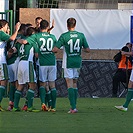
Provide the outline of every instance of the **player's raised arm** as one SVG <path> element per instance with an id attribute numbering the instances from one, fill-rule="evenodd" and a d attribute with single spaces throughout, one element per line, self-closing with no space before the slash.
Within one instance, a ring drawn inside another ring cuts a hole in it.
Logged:
<path id="1" fill-rule="evenodd" d="M 15 40 L 17 35 L 20 28 L 21 24 L 19 21 L 15 26 L 15 33 L 14 31 L 13 35 L 11 35 L 9 39 L 12 41 L 14 41 Z"/>

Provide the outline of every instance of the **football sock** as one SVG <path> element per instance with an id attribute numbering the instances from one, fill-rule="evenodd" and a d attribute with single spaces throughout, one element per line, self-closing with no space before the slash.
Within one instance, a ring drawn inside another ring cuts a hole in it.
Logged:
<path id="1" fill-rule="evenodd" d="M 78 90 L 77 88 L 74 88 L 74 94 L 75 98 L 74 96 L 75 100 L 75 106 L 77 104 L 77 100 Z"/>
<path id="2" fill-rule="evenodd" d="M 5 94 L 5 86 L 0 86 L 0 102 L 1 102 Z"/>
<path id="3" fill-rule="evenodd" d="M 52 104 L 52 108 L 55 108 L 56 106 L 56 96 L 57 98 L 56 88 L 52 88 L 51 90 L 51 94 Z"/>
<path id="4" fill-rule="evenodd" d="M 9 101 L 15 102 L 14 101 L 14 94 L 16 89 L 15 86 L 14 87 L 11 83 L 10 85 L 9 96 Z"/>
<path id="5" fill-rule="evenodd" d="M 33 107 L 33 103 L 34 95 L 34 90 L 33 90 L 29 88 L 27 95 L 28 104 L 28 108 L 29 108 Z"/>
<path id="6" fill-rule="evenodd" d="M 18 108 L 19 103 L 22 92 L 18 90 L 15 91 L 14 102 L 14 108 Z"/>
<path id="7" fill-rule="evenodd" d="M 48 103 L 48 94 L 46 92 L 45 101 L 45 105 L 49 104 Z"/>
<path id="8" fill-rule="evenodd" d="M 45 94 L 47 95 L 48 107 L 51 107 L 52 105 L 51 95 L 51 91 L 49 91 Z"/>
<path id="9" fill-rule="evenodd" d="M 46 91 L 46 90 L 42 85 L 39 89 L 40 99 L 42 104 L 45 103 Z"/>
<path id="10" fill-rule="evenodd" d="M 68 96 L 70 103 L 70 104 L 73 110 L 74 109 L 76 108 L 75 102 L 75 98 L 74 89 L 72 88 L 68 88 Z"/>
<path id="11" fill-rule="evenodd" d="M 128 91 L 126 98 L 126 102 L 124 103 L 123 107 L 128 108 L 128 106 L 130 102 L 133 97 L 133 88 L 129 88 Z"/>

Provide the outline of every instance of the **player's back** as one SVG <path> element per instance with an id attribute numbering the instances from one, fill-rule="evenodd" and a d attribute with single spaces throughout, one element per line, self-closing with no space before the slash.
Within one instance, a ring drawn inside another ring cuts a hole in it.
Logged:
<path id="1" fill-rule="evenodd" d="M 54 35 L 50 34 L 46 32 L 39 32 L 41 33 L 37 33 L 36 36 L 36 41 L 38 45 L 39 51 L 39 59 L 40 65 L 47 65 L 45 66 L 51 65 L 55 65 L 55 56 L 53 52 L 52 51 L 52 50 L 54 46 L 57 41 Z"/>

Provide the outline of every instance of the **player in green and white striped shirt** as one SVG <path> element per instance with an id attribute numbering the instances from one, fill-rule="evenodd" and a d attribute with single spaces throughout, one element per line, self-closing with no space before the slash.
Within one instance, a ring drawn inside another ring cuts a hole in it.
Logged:
<path id="1" fill-rule="evenodd" d="M 67 20 L 67 24 L 68 32 L 63 33 L 59 38 L 58 41 L 53 49 L 53 52 L 58 52 L 58 48 L 59 50 L 63 45 L 63 58 L 62 67 L 64 71 L 64 76 L 66 80 L 68 89 L 68 95 L 71 107 L 71 109 L 67 112 L 70 113 L 76 113 L 77 111 L 76 105 L 77 99 L 77 79 L 79 76 L 79 70 L 81 67 L 82 60 L 81 55 L 81 51 L 82 47 L 84 48 L 86 52 L 89 52 L 89 47 L 85 37 L 84 34 L 77 31 L 75 31 L 76 21 L 74 18 L 70 18 Z"/>

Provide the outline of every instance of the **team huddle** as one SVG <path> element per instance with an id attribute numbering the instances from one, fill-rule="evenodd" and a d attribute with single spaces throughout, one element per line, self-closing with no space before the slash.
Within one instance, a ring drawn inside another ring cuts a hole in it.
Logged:
<path id="1" fill-rule="evenodd" d="M 56 112 L 56 100 L 57 94 L 55 86 L 56 74 L 57 70 L 55 53 L 63 46 L 63 58 L 62 65 L 64 76 L 66 80 L 68 91 L 68 97 L 70 104 L 70 109 L 67 113 L 77 113 L 78 111 L 76 107 L 77 101 L 77 91 L 78 93 L 77 84 L 77 79 L 79 76 L 79 70 L 81 67 L 82 60 L 81 57 L 81 51 L 82 47 L 87 53 L 90 50 L 84 34 L 79 32 L 75 31 L 76 21 L 74 18 L 69 18 L 67 21 L 67 25 L 68 31 L 62 34 L 57 41 L 55 35 L 50 34 L 50 30 L 54 27 L 54 20 L 52 26 L 53 27 L 49 28 L 49 24 L 47 20 L 43 20 L 43 19 L 37 16 L 36 21 L 37 26 L 35 28 L 29 24 L 21 24 L 18 22 L 15 27 L 15 31 L 13 35 L 9 35 L 9 28 L 7 20 L 0 20 L 0 111 L 4 111 L 1 105 L 2 100 L 5 93 L 5 89 L 8 82 L 10 83 L 9 90 L 9 102 L 8 111 L 18 111 L 22 110 L 29 111 L 34 111 L 33 102 L 35 90 L 38 85 L 39 91 L 39 95 L 41 103 L 41 111 L 49 111 Z M 21 108 L 19 107 L 19 103 L 23 89 L 26 83 L 28 84 L 28 88 L 27 92 L 24 106 Z"/>

